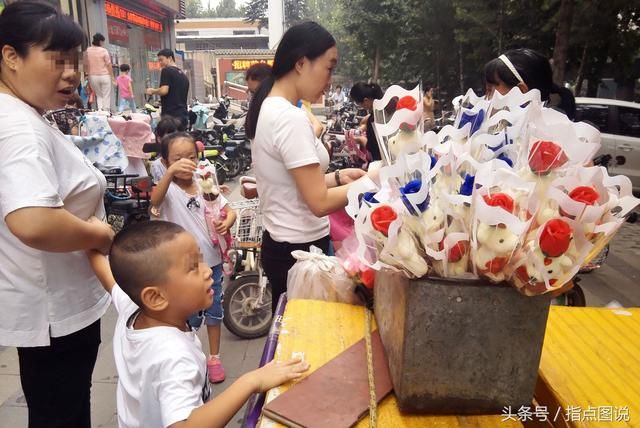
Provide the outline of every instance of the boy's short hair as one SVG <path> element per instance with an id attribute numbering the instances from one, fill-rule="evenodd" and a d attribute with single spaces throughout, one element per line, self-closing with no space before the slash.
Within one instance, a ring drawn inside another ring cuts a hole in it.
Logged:
<path id="1" fill-rule="evenodd" d="M 161 283 L 166 280 L 166 275 L 171 265 L 170 254 L 159 250 L 160 246 L 172 240 L 178 235 L 186 232 L 181 226 L 167 221 L 153 220 L 132 225 L 124 229 L 115 236 L 110 252 L 109 257 L 112 273 L 118 285 L 131 299 L 135 303 L 142 309 L 141 293 L 144 287 Z"/>
<path id="2" fill-rule="evenodd" d="M 175 58 L 174 53 L 171 49 L 166 48 L 161 50 L 157 53 L 158 58 L 159 56 L 163 56 L 167 58 L 172 58 L 175 62 Z"/>
<path id="3" fill-rule="evenodd" d="M 131 67 L 127 64 L 124 64 L 120 65 L 120 71 L 122 72 L 126 72 L 130 71 Z"/>

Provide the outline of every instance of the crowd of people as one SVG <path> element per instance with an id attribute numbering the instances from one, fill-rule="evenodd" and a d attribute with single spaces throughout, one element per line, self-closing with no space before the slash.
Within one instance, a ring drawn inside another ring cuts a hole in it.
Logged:
<path id="1" fill-rule="evenodd" d="M 89 427 L 91 378 L 101 341 L 100 320 L 112 301 L 119 315 L 113 339 L 118 377 L 117 410 L 120 427 L 183 427 L 224 426 L 252 394 L 300 377 L 309 367 L 299 359 L 272 363 L 243 375 L 219 396 L 210 399 L 208 382 L 219 382 L 226 378 L 219 355 L 222 288 L 221 253 L 209 236 L 205 208 L 207 203 L 193 179 L 198 156 L 197 143 L 186 132 L 188 79 L 176 65 L 173 51 L 165 49 L 157 53 L 162 69 L 159 88 L 146 88 L 145 94 L 161 96 L 163 117 L 157 129 L 161 158 L 150 167 L 156 184 L 151 197 L 151 221 L 128 228 L 116 235 L 106 222 L 103 201 L 105 178 L 65 136 L 78 124 L 54 125 L 43 114 L 77 102 L 78 66 L 86 37 L 76 22 L 44 3 L 28 0 L 9 4 L 0 15 L 0 182 L 0 248 L 4 261 L 0 266 L 0 345 L 18 347 L 21 383 L 28 407 L 29 427 Z M 329 87 L 339 58 L 334 37 L 318 23 L 306 22 L 289 28 L 278 45 L 272 69 L 260 63 L 247 72 L 247 84 L 252 97 L 245 125 L 248 138 L 252 141 L 253 160 L 265 230 L 262 241 L 263 267 L 272 287 L 273 309 L 287 286 L 287 273 L 295 262 L 290 252 L 315 246 L 328 253 L 330 244 L 328 215 L 345 208 L 350 184 L 371 172 L 351 167 L 326 174 L 330 156 L 318 138 L 322 126 L 311 113 L 298 106 L 300 100 L 318 100 Z M 487 96 L 519 86 L 523 92 L 539 88 L 545 101 L 555 93 L 568 116 L 572 114 L 570 98 L 552 82 L 549 61 L 532 50 L 515 49 L 489 62 L 485 68 Z M 100 110 L 110 108 L 113 85 L 118 87 L 120 109 L 136 109 L 129 65 L 122 64 L 116 80 L 102 35 L 96 34 L 84 54 L 84 69 Z M 330 95 L 335 105 L 351 100 L 369 113 L 360 141 L 374 160 L 382 159 L 373 129 L 372 103 L 384 95 L 378 84 L 359 82 L 350 89 L 348 98 L 340 86 Z M 226 218 L 215 224 L 216 233 L 225 234 L 237 217 L 222 194 L 217 196 Z M 205 322 L 210 343 L 207 357 L 193 328 Z M 425 97 L 425 120 L 433 119 L 433 99 L 430 91 Z"/>

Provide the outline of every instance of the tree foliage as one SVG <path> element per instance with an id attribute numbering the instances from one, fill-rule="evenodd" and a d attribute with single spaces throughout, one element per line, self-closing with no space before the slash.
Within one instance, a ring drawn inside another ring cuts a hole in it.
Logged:
<path id="1" fill-rule="evenodd" d="M 603 77 L 614 77 L 623 90 L 619 91 L 619 97 L 633 98 L 634 80 L 640 78 L 640 2 L 625 0 L 574 0 L 572 14 L 560 13 L 563 0 L 331 0 L 335 4 L 327 22 L 321 21 L 337 36 L 340 58 L 339 72 L 356 80 L 375 78 L 376 51 L 380 53 L 378 81 L 383 84 L 404 82 L 408 85 L 421 80 L 426 87 L 435 87 L 437 96 L 447 101 L 468 87 L 483 90 L 482 70 L 485 63 L 510 49 L 524 47 L 532 48 L 552 59 L 556 42 L 567 43 L 565 54 L 555 56 L 564 60 L 564 81 L 573 84 L 585 79 L 589 81 L 588 95 L 595 95 L 599 83 Z M 629 93 L 624 93 L 624 87 L 631 88 Z"/>
<path id="2" fill-rule="evenodd" d="M 186 18 L 218 18 L 241 17 L 244 15 L 243 11 L 237 8 L 235 0 L 224 0 L 214 1 L 215 5 L 213 8 L 210 0 L 206 9 L 203 6 L 201 0 L 186 0 L 185 5 L 185 11 Z"/>
<path id="3" fill-rule="evenodd" d="M 288 27 L 295 24 L 309 19 L 308 13 L 309 13 L 306 0 L 284 0 L 284 4 L 285 26 Z M 253 23 L 257 22 L 260 28 L 268 28 L 268 16 L 267 12 L 268 6 L 268 0 L 250 0 L 245 7 L 245 21 Z"/>
<path id="4" fill-rule="evenodd" d="M 569 0 L 307 0 L 303 3 L 285 0 L 288 23 L 311 18 L 325 26 L 336 38 L 340 60 L 337 73 L 345 80 L 377 80 L 380 84 L 403 83 L 408 86 L 422 80 L 424 87 L 436 87 L 436 96 L 447 101 L 468 88 L 483 90 L 482 71 L 485 63 L 510 49 L 524 47 L 535 49 L 550 58 L 554 57 L 554 48 L 562 49 L 555 57 L 564 63 L 564 72 L 554 74 L 565 78 L 559 84 L 583 85 L 589 95 L 596 95 L 599 82 L 606 77 L 614 77 L 619 86 L 619 97 L 630 99 L 634 97 L 635 80 L 640 79 L 640 0 L 572 0 L 572 14 L 561 13 L 561 6 Z M 266 23 L 267 0 L 252 0 L 246 6 L 246 20 Z"/>

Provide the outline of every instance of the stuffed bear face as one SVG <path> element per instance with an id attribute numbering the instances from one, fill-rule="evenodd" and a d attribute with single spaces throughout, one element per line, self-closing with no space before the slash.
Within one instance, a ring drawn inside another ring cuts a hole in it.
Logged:
<path id="1" fill-rule="evenodd" d="M 440 208 L 438 202 L 433 202 L 426 211 L 422 213 L 422 220 L 425 227 L 427 233 L 432 233 L 443 228 L 444 227 L 445 215 L 444 211 Z"/>
<path id="2" fill-rule="evenodd" d="M 394 136 L 388 139 L 388 146 L 389 152 L 394 158 L 398 158 L 403 151 L 413 152 L 417 150 L 418 146 L 418 134 L 413 130 L 409 131 L 401 130 Z"/>
<path id="3" fill-rule="evenodd" d="M 518 236 L 510 231 L 508 228 L 501 225 L 495 226 L 491 226 L 481 222 L 478 227 L 477 236 L 478 244 L 493 252 L 497 255 L 509 254 L 514 250 L 518 243 Z"/>

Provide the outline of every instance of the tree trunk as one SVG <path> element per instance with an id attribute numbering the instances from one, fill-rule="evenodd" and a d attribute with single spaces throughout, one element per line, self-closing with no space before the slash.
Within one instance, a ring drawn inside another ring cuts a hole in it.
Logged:
<path id="1" fill-rule="evenodd" d="M 576 79 L 575 96 L 581 96 L 582 87 L 584 82 L 584 78 L 586 70 L 586 64 L 588 48 L 588 41 L 584 46 L 581 58 L 580 65 Z"/>
<path id="2" fill-rule="evenodd" d="M 374 58 L 373 69 L 373 82 L 378 84 L 379 78 L 380 55 L 380 46 L 376 45 Z"/>
<path id="3" fill-rule="evenodd" d="M 569 43 L 574 7 L 574 0 L 561 0 L 554 50 L 553 57 L 553 63 L 554 67 L 553 74 L 553 81 L 561 85 L 564 81 Z"/>
<path id="4" fill-rule="evenodd" d="M 498 19 L 498 55 L 502 55 L 503 35 L 503 26 L 504 8 L 504 4 L 503 0 L 501 0 L 500 3 Z"/>
<path id="5" fill-rule="evenodd" d="M 463 66 L 462 45 L 463 44 L 459 43 L 459 53 L 458 51 L 459 59 L 459 76 L 460 94 L 464 94 L 464 81 Z"/>

